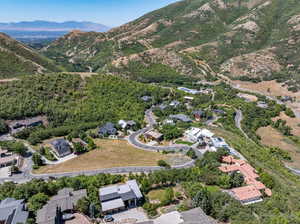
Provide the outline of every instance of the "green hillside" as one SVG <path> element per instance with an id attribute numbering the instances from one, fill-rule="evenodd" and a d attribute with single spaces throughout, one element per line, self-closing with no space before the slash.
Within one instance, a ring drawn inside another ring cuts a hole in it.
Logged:
<path id="1" fill-rule="evenodd" d="M 0 78 L 6 78 L 15 77 L 21 75 L 46 72 L 53 71 L 60 71 L 50 60 L 31 49 L 27 47 L 19 42 L 14 40 L 8 36 L 0 32 Z"/>

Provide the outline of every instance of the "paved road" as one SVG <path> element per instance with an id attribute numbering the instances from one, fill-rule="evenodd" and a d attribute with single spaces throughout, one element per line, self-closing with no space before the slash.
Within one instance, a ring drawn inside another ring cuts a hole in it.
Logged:
<path id="1" fill-rule="evenodd" d="M 153 128 L 156 123 L 156 122 L 155 118 L 151 109 L 148 109 L 145 114 L 148 125 L 147 127 L 140 130 L 130 135 L 127 139 L 130 144 L 140 149 L 146 150 L 149 151 L 154 151 L 158 152 L 163 151 L 177 151 L 175 152 L 182 151 L 187 151 L 192 148 L 191 147 L 183 145 L 167 146 L 150 146 L 146 144 L 139 141 L 139 136 L 140 136 Z"/>
<path id="2" fill-rule="evenodd" d="M 243 119 L 243 115 L 241 110 L 235 109 L 236 113 L 235 118 L 235 125 L 243 134 L 247 139 L 251 140 L 253 140 L 249 138 L 247 134 L 246 134 L 242 128 L 241 123 Z"/>

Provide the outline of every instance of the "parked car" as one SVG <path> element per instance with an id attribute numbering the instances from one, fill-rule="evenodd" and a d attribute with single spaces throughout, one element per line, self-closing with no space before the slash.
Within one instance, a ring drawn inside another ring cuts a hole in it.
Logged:
<path id="1" fill-rule="evenodd" d="M 72 214 L 64 214 L 62 218 L 64 221 L 70 220 L 75 218 L 76 217 Z"/>
<path id="2" fill-rule="evenodd" d="M 107 215 L 104 217 L 104 221 L 107 222 L 113 222 L 114 220 L 114 219 L 111 215 Z"/>

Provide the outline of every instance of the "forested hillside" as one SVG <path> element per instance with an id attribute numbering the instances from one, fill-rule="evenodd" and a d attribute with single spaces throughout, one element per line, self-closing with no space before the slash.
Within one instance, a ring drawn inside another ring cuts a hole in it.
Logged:
<path id="1" fill-rule="evenodd" d="M 40 75 L 28 76 L 18 81 L 2 84 L 0 86 L 0 120 L 9 120 L 18 119 L 40 115 L 46 115 L 50 123 L 47 129 L 42 128 L 34 131 L 32 142 L 49 137 L 55 133 L 66 134 L 76 129 L 82 130 L 83 129 L 93 128 L 105 122 L 116 122 L 121 119 L 130 120 L 134 120 L 142 125 L 144 118 L 144 112 L 148 104 L 143 102 L 140 98 L 145 95 L 153 96 L 153 102 L 157 102 L 162 99 L 164 95 L 169 91 L 155 86 L 146 85 L 113 76 L 105 75 L 99 75 L 83 80 L 78 75 L 60 74 L 50 74 L 48 75 Z"/>
<path id="2" fill-rule="evenodd" d="M 132 22 L 105 33 L 85 33 L 73 32 L 56 41 L 42 51 L 46 55 L 72 70 L 108 71 L 120 74 L 130 75 L 132 70 L 137 70 L 132 66 L 132 62 L 142 62 L 146 67 L 163 64 L 170 69 L 175 69 L 179 74 L 197 76 L 209 78 L 214 74 L 207 65 L 211 67 L 215 72 L 220 72 L 234 79 L 252 80 L 256 81 L 276 79 L 282 81 L 289 80 L 289 86 L 298 86 L 299 63 L 298 51 L 300 46 L 299 36 L 300 28 L 300 8 L 298 0 L 184 0 L 150 13 Z M 139 71 L 141 76 L 148 72 Z"/>
<path id="3" fill-rule="evenodd" d="M 15 77 L 21 75 L 40 73 L 52 71 L 59 71 L 58 67 L 54 65 L 54 63 L 45 57 L 36 52 L 28 47 L 27 47 L 19 42 L 14 40 L 8 36 L 0 32 L 0 78 L 6 78 Z"/>

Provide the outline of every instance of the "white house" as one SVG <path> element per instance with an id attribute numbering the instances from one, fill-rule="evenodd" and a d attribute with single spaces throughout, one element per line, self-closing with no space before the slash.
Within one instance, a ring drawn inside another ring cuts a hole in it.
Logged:
<path id="1" fill-rule="evenodd" d="M 211 139 L 214 135 L 215 134 L 210 131 L 206 129 L 202 129 L 194 127 L 193 127 L 191 128 L 185 132 L 185 137 L 192 142 L 196 142 L 201 140 L 203 138 L 207 138 Z"/>
<path id="2" fill-rule="evenodd" d="M 228 148 L 228 145 L 223 138 L 218 137 L 214 137 L 212 138 L 211 139 L 212 143 L 214 147 L 219 148 Z"/>

